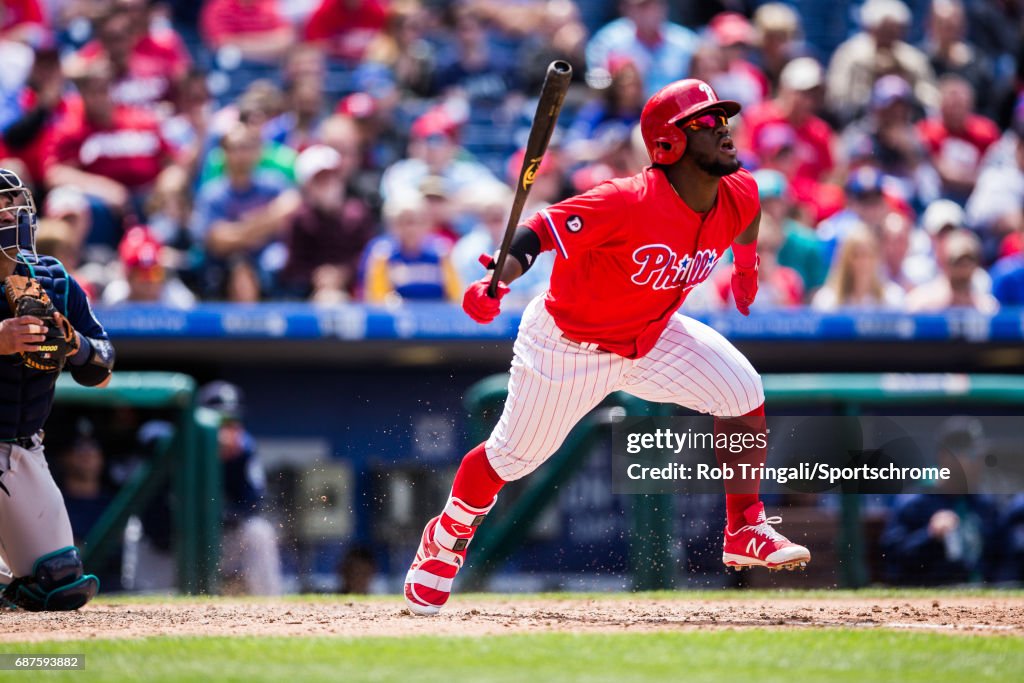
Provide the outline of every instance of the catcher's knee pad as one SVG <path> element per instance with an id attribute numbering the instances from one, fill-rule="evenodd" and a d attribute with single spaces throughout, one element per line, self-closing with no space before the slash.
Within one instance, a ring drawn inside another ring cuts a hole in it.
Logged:
<path id="1" fill-rule="evenodd" d="M 15 578 L 3 591 L 3 598 L 18 607 L 31 611 L 66 611 L 75 610 L 85 605 L 96 595 L 99 589 L 99 581 L 96 576 L 83 573 L 83 565 L 76 547 L 69 546 L 50 553 L 36 560 L 31 576 Z"/>

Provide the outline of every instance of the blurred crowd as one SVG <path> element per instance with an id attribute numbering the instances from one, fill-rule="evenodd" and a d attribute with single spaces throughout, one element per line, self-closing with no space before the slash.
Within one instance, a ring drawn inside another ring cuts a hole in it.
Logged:
<path id="1" fill-rule="evenodd" d="M 614 177 L 636 173 L 648 163 L 636 125 L 644 102 L 658 88 L 681 77 L 699 77 L 745 108 L 732 123 L 745 166 L 755 172 L 762 197 L 760 306 L 931 311 L 965 306 L 985 313 L 1024 302 L 1024 4 L 1011 0 L 933 0 L 908 4 L 895 0 L 838 3 L 848 13 L 838 47 L 806 40 L 806 2 L 754 2 L 669 3 L 665 0 L 216 0 L 188 3 L 139 0 L 3 0 L 0 4 L 0 166 L 14 169 L 33 186 L 40 209 L 39 250 L 59 257 L 97 300 L 107 305 L 147 301 L 184 309 L 199 300 L 399 303 L 406 300 L 456 300 L 467 283 L 483 275 L 478 256 L 494 250 L 503 233 L 544 68 L 555 57 L 574 65 L 574 81 L 555 139 L 530 196 L 526 214 Z M 723 309 L 731 303 L 726 271 L 686 301 L 690 311 Z M 550 254 L 511 288 L 520 304 L 544 289 L 551 265 Z M 617 17 L 591 28 L 585 17 Z"/>

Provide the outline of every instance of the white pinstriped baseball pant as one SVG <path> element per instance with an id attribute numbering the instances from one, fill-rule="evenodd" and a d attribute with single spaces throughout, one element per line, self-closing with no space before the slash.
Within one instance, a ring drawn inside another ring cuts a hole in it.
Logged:
<path id="1" fill-rule="evenodd" d="M 627 359 L 612 353 L 598 351 L 595 344 L 578 344 L 565 338 L 544 305 L 542 295 L 534 299 L 525 310 L 515 343 L 508 393 L 502 416 L 485 445 L 489 462 L 504 481 L 518 480 L 536 469 L 556 451 L 576 423 L 612 392 L 621 390 L 647 401 L 678 404 L 714 416 L 733 417 L 747 414 L 765 402 L 761 379 L 747 359 L 729 341 L 707 325 L 676 312 L 650 353 L 640 359 Z"/>

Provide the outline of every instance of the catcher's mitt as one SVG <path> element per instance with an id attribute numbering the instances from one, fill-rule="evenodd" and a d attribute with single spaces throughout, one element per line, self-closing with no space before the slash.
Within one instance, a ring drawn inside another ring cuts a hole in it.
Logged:
<path id="1" fill-rule="evenodd" d="M 33 278 L 13 274 L 4 280 L 4 289 L 13 317 L 32 316 L 41 320 L 46 328 L 45 335 L 46 339 L 33 350 L 20 352 L 23 363 L 34 369 L 47 372 L 59 372 L 63 367 L 66 359 L 78 350 L 78 338 L 68 319 L 56 310 L 47 294 L 38 281 Z"/>

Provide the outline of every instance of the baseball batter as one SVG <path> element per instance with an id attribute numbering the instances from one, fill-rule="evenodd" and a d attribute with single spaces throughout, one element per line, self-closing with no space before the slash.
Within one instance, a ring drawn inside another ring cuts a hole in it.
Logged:
<path id="1" fill-rule="evenodd" d="M 84 572 L 63 499 L 48 468 L 43 449 L 43 427 L 52 406 L 57 376 L 67 361 L 73 378 L 85 386 L 104 386 L 110 379 L 115 355 L 107 334 L 93 315 L 84 292 L 56 258 L 35 254 L 36 212 L 32 195 L 15 173 L 0 168 L 0 275 L 4 296 L 0 298 L 0 498 L 0 607 L 13 606 L 35 611 L 78 609 L 93 597 L 100 587 L 97 578 Z"/>
<path id="2" fill-rule="evenodd" d="M 745 357 L 715 330 L 677 312 L 690 290 L 706 280 L 728 248 L 733 250 L 732 292 L 739 311 L 746 316 L 757 292 L 757 240 L 760 212 L 756 182 L 740 165 L 727 121 L 741 110 L 737 102 L 720 100 L 708 84 L 691 78 L 667 85 L 649 100 L 641 115 L 641 131 L 653 164 L 634 177 L 613 180 L 537 213 L 517 228 L 495 299 L 486 296 L 490 275 L 468 287 L 462 307 L 476 322 L 487 323 L 496 318 L 507 284 L 527 271 L 540 251 L 554 250 L 556 259 L 548 292 L 532 301 L 524 312 L 514 350 L 508 396 L 502 416 L 488 440 L 467 453 L 456 474 L 449 500 L 441 514 L 428 522 L 405 582 L 405 599 L 412 613 L 435 614 L 447 601 L 473 535 L 495 503 L 502 485 L 530 474 L 557 450 L 573 426 L 612 391 L 624 391 L 649 401 L 674 403 L 714 416 L 716 433 L 756 433 L 764 431 L 764 396 L 760 377 Z M 782 520 L 767 519 L 754 482 L 726 482 L 727 515 L 722 558 L 728 566 L 780 568 L 806 565 L 810 551 L 788 540 L 771 526 Z M 740 455 L 741 462 L 764 464 L 767 450 L 755 447 Z M 718 453 L 719 461 L 736 462 L 736 454 Z"/>

